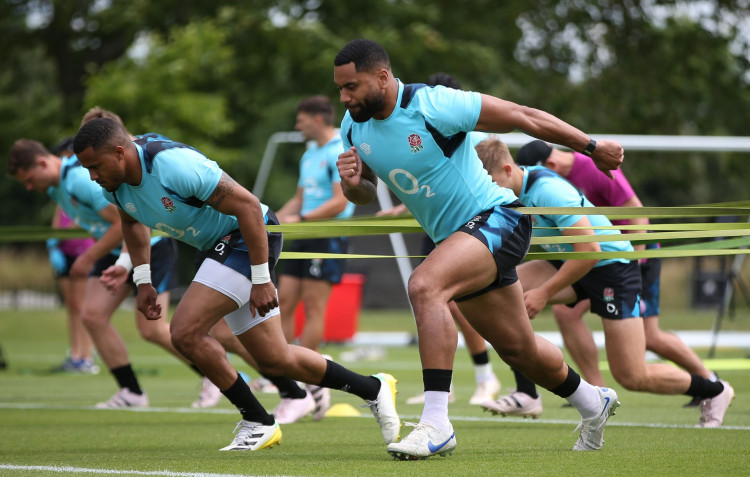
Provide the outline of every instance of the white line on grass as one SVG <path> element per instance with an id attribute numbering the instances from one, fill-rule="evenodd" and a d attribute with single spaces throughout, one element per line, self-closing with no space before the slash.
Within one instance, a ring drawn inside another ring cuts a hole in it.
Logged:
<path id="1" fill-rule="evenodd" d="M 66 466 L 50 466 L 0 464 L 0 470 L 34 471 L 38 471 L 79 474 L 83 473 L 103 475 L 131 475 L 154 476 L 179 477 L 248 477 L 248 474 L 230 474 L 204 473 L 164 471 L 147 471 L 127 470 L 105 469 L 86 468 Z"/>
<path id="2" fill-rule="evenodd" d="M 26 409 L 55 410 L 93 410 L 99 412 L 122 412 L 161 413 L 196 414 L 215 414 L 232 415 L 237 414 L 237 410 L 222 409 L 167 408 L 163 407 L 129 408 L 107 409 L 101 409 L 90 406 L 57 405 L 38 403 L 0 403 L 0 409 Z M 480 422 L 489 421 L 501 423 L 556 424 L 569 424 L 575 426 L 579 424 L 578 420 L 528 419 L 516 417 L 509 418 L 493 417 L 485 415 L 475 416 L 459 416 L 451 415 L 450 420 L 455 421 Z M 690 429 L 695 427 L 691 424 L 638 423 L 634 422 L 622 422 L 616 418 L 607 422 L 607 426 L 624 427 L 665 428 L 683 428 Z M 724 425 L 716 429 L 750 431 L 750 426 L 738 426 Z M 421 415 L 400 414 L 402 420 L 412 419 L 418 421 Z M 357 417 L 371 419 L 372 417 L 369 413 Z"/>

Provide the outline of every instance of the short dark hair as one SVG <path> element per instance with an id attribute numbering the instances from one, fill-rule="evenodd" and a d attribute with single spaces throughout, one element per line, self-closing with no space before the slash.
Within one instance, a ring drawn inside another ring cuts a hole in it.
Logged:
<path id="1" fill-rule="evenodd" d="M 429 86 L 435 86 L 440 85 L 459 90 L 461 89 L 460 83 L 451 75 L 443 72 L 439 72 L 432 75 L 427 79 L 426 84 Z"/>
<path id="2" fill-rule="evenodd" d="M 354 61 L 355 71 L 359 72 L 361 71 L 372 72 L 381 68 L 390 69 L 391 67 L 389 56 L 385 49 L 379 44 L 371 40 L 365 39 L 356 39 L 345 45 L 339 52 L 335 58 L 334 63 L 335 66 L 341 66 Z"/>
<path id="3" fill-rule="evenodd" d="M 107 118 L 97 118 L 89 121 L 82 125 L 75 137 L 73 149 L 75 154 L 79 154 L 91 146 L 97 152 L 101 147 L 117 140 L 122 141 L 125 137 L 129 142 L 130 138 L 129 135 L 123 126 L 115 120 Z"/>
<path id="4" fill-rule="evenodd" d="M 6 173 L 11 176 L 15 176 L 20 170 L 28 170 L 35 166 L 38 158 L 50 155 L 50 153 L 42 143 L 31 139 L 18 139 L 12 146 L 9 152 L 9 156 L 6 166 Z"/>
<path id="5" fill-rule="evenodd" d="M 317 95 L 306 98 L 299 102 L 296 108 L 296 113 L 303 112 L 312 115 L 320 115 L 326 124 L 330 126 L 334 124 L 334 118 L 335 112 L 334 107 L 331 101 L 328 97 L 321 95 Z"/>
<path id="6" fill-rule="evenodd" d="M 549 157 L 553 149 L 549 144 L 541 140 L 535 140 L 526 144 L 520 148 L 516 155 L 516 161 L 518 165 L 525 166 L 543 165 Z"/>

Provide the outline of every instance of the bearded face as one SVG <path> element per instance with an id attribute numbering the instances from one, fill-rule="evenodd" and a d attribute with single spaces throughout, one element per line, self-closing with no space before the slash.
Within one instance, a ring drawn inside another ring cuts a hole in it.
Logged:
<path id="1" fill-rule="evenodd" d="M 359 101 L 352 100 L 345 105 L 351 116 L 355 122 L 365 122 L 371 119 L 376 114 L 385 108 L 385 95 L 382 91 L 376 90 L 378 91 L 370 91 Z"/>

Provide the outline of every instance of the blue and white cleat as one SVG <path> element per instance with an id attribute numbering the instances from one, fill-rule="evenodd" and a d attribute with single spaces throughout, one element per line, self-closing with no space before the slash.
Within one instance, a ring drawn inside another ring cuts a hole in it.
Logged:
<path id="1" fill-rule="evenodd" d="M 403 460 L 423 460 L 435 455 L 439 455 L 443 457 L 447 455 L 452 455 L 457 445 L 455 434 L 453 431 L 449 434 L 427 424 L 423 423 L 418 423 L 412 432 L 399 442 L 389 444 L 387 449 L 394 459 Z M 415 425 L 408 422 L 407 425 Z"/>
<path id="2" fill-rule="evenodd" d="M 597 416 L 587 419 L 583 419 L 576 429 L 576 431 L 580 429 L 579 437 L 573 449 L 574 450 L 601 450 L 604 440 L 603 435 L 605 426 L 610 416 L 615 415 L 615 409 L 621 405 L 616 392 L 610 388 L 597 387 L 601 401 L 601 410 Z"/>

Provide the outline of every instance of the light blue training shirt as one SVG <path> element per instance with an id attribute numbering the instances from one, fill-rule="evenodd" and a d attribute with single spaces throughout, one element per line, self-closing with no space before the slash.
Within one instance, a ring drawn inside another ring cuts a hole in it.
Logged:
<path id="1" fill-rule="evenodd" d="M 68 158 L 62 158 L 59 185 L 49 187 L 46 191 L 49 197 L 59 205 L 73 221 L 77 225 L 88 232 L 93 238 L 100 239 L 109 229 L 110 223 L 101 217 L 100 211 L 110 205 L 103 194 L 104 190 L 95 182 L 91 180 L 88 170 L 82 167 L 75 155 Z M 119 246 L 114 252 L 119 254 Z"/>
<path id="2" fill-rule="evenodd" d="M 557 174 L 543 166 L 521 167 L 524 175 L 520 199 L 527 207 L 593 207 L 590 201 L 568 181 Z M 541 229 L 538 227 L 570 227 L 586 216 L 592 226 L 612 226 L 610 220 L 602 215 L 551 215 L 540 215 L 534 214 L 535 222 L 532 235 L 539 236 L 561 236 L 562 232 L 558 228 Z M 601 250 L 606 252 L 615 251 L 634 251 L 630 241 L 622 240 L 618 241 L 606 241 L 600 242 Z M 542 247 L 548 252 L 570 252 L 574 251 L 572 244 L 543 244 Z M 617 262 L 628 263 L 627 259 L 601 259 L 594 267 L 598 267 Z M 608 230 L 594 229 L 595 235 L 621 235 L 620 230 Z"/>
<path id="3" fill-rule="evenodd" d="M 147 134 L 134 140 L 138 152 L 142 171 L 141 183 L 134 186 L 123 183 L 112 193 L 105 191 L 105 197 L 139 222 L 153 229 L 161 231 L 174 238 L 202 250 L 212 247 L 217 240 L 239 227 L 236 217 L 219 212 L 205 203 L 217 186 L 222 175 L 222 171 L 216 162 L 212 161 L 195 149 L 184 144 Z M 261 204 L 263 216 L 269 209 L 265 204 Z"/>
<path id="4" fill-rule="evenodd" d="M 298 185 L 302 190 L 302 201 L 301 216 L 314 210 L 333 197 L 332 185 L 341 181 L 336 164 L 339 155 L 344 151 L 341 138 L 335 135 L 331 140 L 322 146 L 318 146 L 317 142 L 310 146 L 303 155 L 300 161 L 300 173 Z M 334 218 L 338 219 L 352 217 L 356 205 L 348 201 L 346 208 Z"/>
<path id="5" fill-rule="evenodd" d="M 398 80 L 398 95 L 396 107 L 387 119 L 379 120 L 373 118 L 363 123 L 354 122 L 348 111 L 341 122 L 341 134 L 345 148 L 355 145 L 362 160 L 393 192 L 406 206 L 432 240 L 437 243 L 443 240 L 477 215 L 496 206 L 512 203 L 517 199 L 511 190 L 497 186 L 483 167 L 471 140 L 467 140 L 467 134 L 475 129 L 481 110 L 481 94 L 474 92 L 467 92 L 441 86 L 429 87 L 422 84 L 405 85 Z"/>

